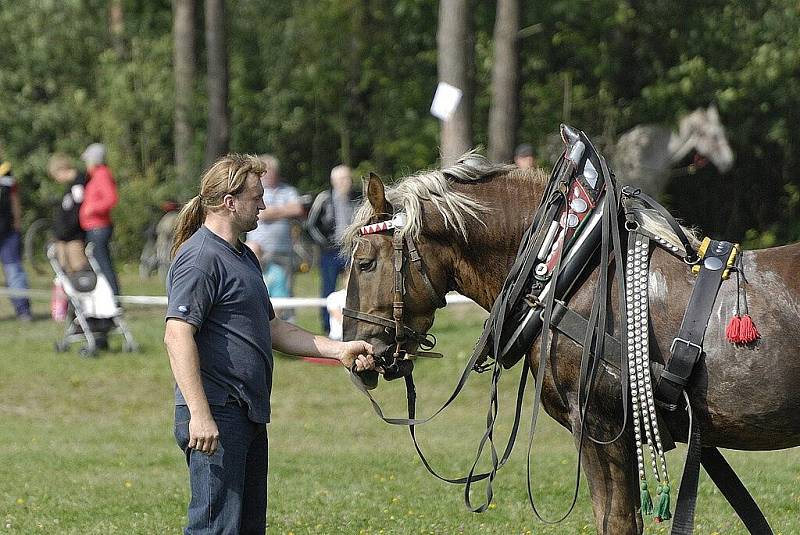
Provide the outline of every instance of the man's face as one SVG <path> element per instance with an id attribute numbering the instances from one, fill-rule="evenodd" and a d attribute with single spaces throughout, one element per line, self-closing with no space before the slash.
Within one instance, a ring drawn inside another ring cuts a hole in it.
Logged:
<path id="1" fill-rule="evenodd" d="M 54 170 L 52 177 L 58 182 L 64 184 L 71 182 L 75 179 L 76 173 L 74 169 L 64 167 Z"/>
<path id="2" fill-rule="evenodd" d="M 266 172 L 261 176 L 261 181 L 263 186 L 273 188 L 278 184 L 280 179 L 279 175 L 274 168 L 268 168 Z"/>
<path id="3" fill-rule="evenodd" d="M 331 183 L 334 190 L 338 192 L 345 193 L 349 193 L 352 187 L 352 182 L 351 173 L 348 171 L 340 171 L 340 172 L 333 174 L 331 178 Z"/>
<path id="4" fill-rule="evenodd" d="M 263 200 L 264 188 L 262 184 L 262 177 L 254 173 L 251 173 L 247 176 L 245 189 L 240 193 L 235 196 L 235 207 L 234 220 L 240 232 L 246 232 L 256 229 L 258 222 L 258 213 L 266 207 Z"/>
<path id="5" fill-rule="evenodd" d="M 536 164 L 535 159 L 532 155 L 528 155 L 524 156 L 519 156 L 515 158 L 516 165 L 522 169 L 529 169 L 535 167 Z"/>

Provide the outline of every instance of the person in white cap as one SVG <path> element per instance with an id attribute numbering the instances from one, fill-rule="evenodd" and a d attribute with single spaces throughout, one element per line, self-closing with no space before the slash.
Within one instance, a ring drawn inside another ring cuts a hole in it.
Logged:
<path id="1" fill-rule="evenodd" d="M 109 249 L 113 228 L 111 217 L 111 211 L 118 201 L 118 196 L 115 182 L 109 167 L 105 164 L 106 150 L 105 145 L 98 143 L 91 143 L 80 156 L 86 165 L 87 181 L 84 191 L 84 199 L 79 211 L 80 226 L 86 231 L 87 242 L 93 244 L 93 254 L 98 263 L 103 274 L 107 279 L 116 295 L 120 294 L 119 286 Z"/>

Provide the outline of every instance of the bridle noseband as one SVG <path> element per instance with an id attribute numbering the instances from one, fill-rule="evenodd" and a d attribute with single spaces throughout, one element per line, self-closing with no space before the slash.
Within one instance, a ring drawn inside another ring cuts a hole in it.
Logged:
<path id="1" fill-rule="evenodd" d="M 361 227 L 358 232 L 361 236 L 392 231 L 394 284 L 392 307 L 392 319 L 347 308 L 343 308 L 343 315 L 356 320 L 380 326 L 389 334 L 394 334 L 394 350 L 391 363 L 382 355 L 376 355 L 377 363 L 384 368 L 387 379 L 400 377 L 410 372 L 410 366 L 401 364 L 418 356 L 438 357 L 442 355 L 428 352 L 436 345 L 436 337 L 429 333 L 416 331 L 404 323 L 406 286 L 405 282 L 406 276 L 405 269 L 409 262 L 415 265 L 431 301 L 437 309 L 445 307 L 446 301 L 436 290 L 433 285 L 411 234 L 403 231 L 406 223 L 405 213 L 397 213 L 389 220 Z M 413 342 L 423 351 L 413 355 L 404 350 L 402 346 L 408 342 Z"/>

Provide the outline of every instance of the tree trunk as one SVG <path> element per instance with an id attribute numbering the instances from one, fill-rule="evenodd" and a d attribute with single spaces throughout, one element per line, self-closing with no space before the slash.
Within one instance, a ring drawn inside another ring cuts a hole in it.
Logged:
<path id="1" fill-rule="evenodd" d="M 497 0 L 496 18 L 494 30 L 494 54 L 491 75 L 491 101 L 488 132 L 489 158 L 494 161 L 511 161 L 513 153 L 518 116 L 518 60 L 519 0 Z"/>
<path id="2" fill-rule="evenodd" d="M 191 156 L 193 141 L 192 115 L 195 77 L 195 0 L 173 0 L 173 21 L 175 93 L 174 128 L 174 159 L 176 176 L 180 186 L 189 186 L 191 177 Z"/>
<path id="3" fill-rule="evenodd" d="M 225 0 L 205 0 L 205 19 L 207 58 L 208 126 L 205 156 L 205 163 L 207 167 L 220 156 L 225 154 L 228 150 L 230 136 L 230 125 L 228 105 L 228 69 L 225 32 Z"/>
<path id="4" fill-rule="evenodd" d="M 109 6 L 109 28 L 112 39 L 113 47 L 119 59 L 126 59 L 127 53 L 124 37 L 124 9 L 122 4 L 122 0 L 112 0 Z"/>
<path id="5" fill-rule="evenodd" d="M 450 119 L 441 123 L 441 152 L 442 166 L 454 163 L 458 157 L 472 147 L 472 129 L 471 125 L 472 105 L 472 74 L 473 38 L 469 0 L 440 0 L 437 39 L 439 80 L 454 86 L 464 92 L 460 102 Z"/>

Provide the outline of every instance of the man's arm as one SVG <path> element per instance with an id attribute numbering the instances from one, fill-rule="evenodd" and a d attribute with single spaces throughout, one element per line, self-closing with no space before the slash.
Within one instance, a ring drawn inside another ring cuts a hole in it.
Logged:
<path id="1" fill-rule="evenodd" d="M 287 203 L 279 206 L 268 206 L 263 210 L 260 211 L 258 217 L 260 221 L 271 221 L 303 216 L 303 205 L 298 201 L 291 201 Z"/>
<path id="2" fill-rule="evenodd" d="M 306 227 L 313 240 L 320 246 L 326 247 L 331 245 L 319 227 L 320 219 L 323 207 L 329 198 L 329 194 L 326 190 L 317 195 L 313 202 L 306 221 Z"/>
<path id="3" fill-rule="evenodd" d="M 342 342 L 332 340 L 324 336 L 316 335 L 283 320 L 276 316 L 270 323 L 273 348 L 285 353 L 295 355 L 328 358 L 338 360 L 349 369 L 355 361 L 357 371 L 361 371 L 374 368 L 373 347 L 365 341 L 358 341 Z"/>
<path id="4" fill-rule="evenodd" d="M 212 454 L 217 450 L 219 439 L 219 433 L 217 425 L 212 416 L 203 386 L 200 373 L 199 354 L 194 338 L 196 327 L 184 321 L 170 318 L 166 322 L 164 341 L 168 351 L 172 372 L 178 386 L 189 408 L 191 419 L 189 423 L 189 432 L 190 438 L 188 446 L 207 454 Z"/>

